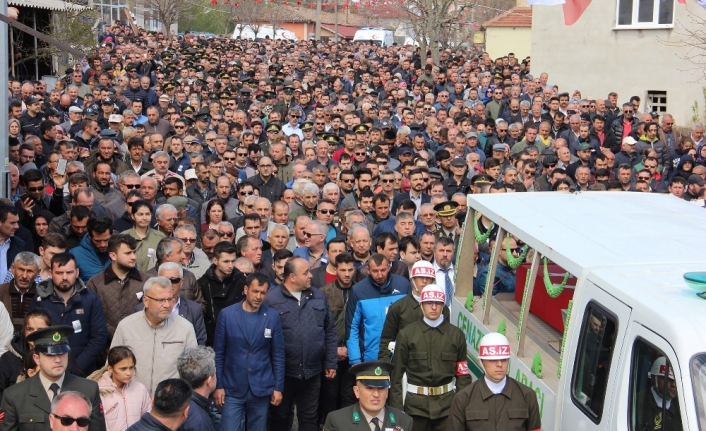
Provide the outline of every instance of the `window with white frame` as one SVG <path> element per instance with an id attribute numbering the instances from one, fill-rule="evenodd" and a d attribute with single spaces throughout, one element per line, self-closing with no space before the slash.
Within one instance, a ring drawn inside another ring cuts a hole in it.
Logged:
<path id="1" fill-rule="evenodd" d="M 667 91 L 647 91 L 647 98 L 646 102 L 647 108 L 647 112 L 656 112 L 661 115 L 667 112 Z"/>
<path id="2" fill-rule="evenodd" d="M 617 28 L 671 28 L 674 24 L 674 18 L 675 0 L 617 0 Z"/>

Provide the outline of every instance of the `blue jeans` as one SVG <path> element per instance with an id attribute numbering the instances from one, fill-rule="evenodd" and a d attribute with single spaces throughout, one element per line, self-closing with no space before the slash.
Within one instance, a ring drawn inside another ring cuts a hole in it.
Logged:
<path id="1" fill-rule="evenodd" d="M 221 430 L 228 431 L 242 431 L 245 429 L 244 424 L 244 417 L 247 412 L 247 431 L 266 431 L 267 418 L 270 402 L 270 396 L 256 397 L 249 388 L 247 392 L 243 398 L 237 398 L 230 396 L 226 393 L 224 405 L 222 410 L 221 425 Z"/>

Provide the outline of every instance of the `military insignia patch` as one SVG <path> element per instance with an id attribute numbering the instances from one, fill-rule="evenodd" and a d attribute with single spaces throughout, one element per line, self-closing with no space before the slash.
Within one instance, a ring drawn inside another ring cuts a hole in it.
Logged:
<path id="1" fill-rule="evenodd" d="M 379 367 L 377 367 L 374 371 L 374 372 L 376 376 L 380 376 L 382 373 L 382 369 Z"/>
<path id="2" fill-rule="evenodd" d="M 389 413 L 389 419 L 391 424 L 394 425 L 396 424 L 396 420 L 394 415 L 393 413 Z"/>
<path id="3" fill-rule="evenodd" d="M 358 412 L 353 412 L 352 417 L 353 422 L 357 423 L 360 422 L 360 416 Z"/>
<path id="4" fill-rule="evenodd" d="M 60 336 L 59 332 L 55 332 L 52 337 L 52 340 L 55 342 L 59 342 L 61 339 L 61 334 Z"/>

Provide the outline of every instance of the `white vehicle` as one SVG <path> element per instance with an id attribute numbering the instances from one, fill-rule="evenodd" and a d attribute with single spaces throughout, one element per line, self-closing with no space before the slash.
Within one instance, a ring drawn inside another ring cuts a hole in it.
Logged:
<path id="1" fill-rule="evenodd" d="M 295 41 L 299 39 L 296 36 L 292 31 L 282 28 L 274 28 L 270 25 L 265 25 L 257 27 L 257 35 L 251 25 L 246 24 L 244 25 L 237 25 L 234 30 L 232 37 L 233 40 L 239 37 L 242 39 L 264 39 L 268 37 L 271 39 L 280 40 L 290 40 Z"/>
<path id="2" fill-rule="evenodd" d="M 706 271 L 706 215 L 704 208 L 669 195 L 642 193 L 589 192 L 585 193 L 504 193 L 468 195 L 468 214 L 456 261 L 456 289 L 450 320 L 467 335 L 469 368 L 478 378 L 483 374 L 477 359 L 480 337 L 504 327 L 511 344 L 510 376 L 536 390 L 544 431 L 641 431 L 646 429 L 706 431 L 706 332 L 703 328 L 706 303 L 697 293 L 704 285 L 692 281 L 694 272 Z M 519 267 L 517 279 L 525 281 L 522 293 L 473 296 L 474 255 L 476 240 L 487 241 L 474 227 L 477 212 L 493 222 L 504 244 L 491 254 L 487 278 L 494 281 L 499 256 L 509 245 L 508 233 L 527 246 L 532 264 Z M 658 402 L 656 396 L 667 393 L 668 403 Z M 559 329 L 546 322 L 559 318 Z M 552 273 L 543 265 L 553 262 Z"/>
<path id="3" fill-rule="evenodd" d="M 392 31 L 381 28 L 364 27 L 356 31 L 353 40 L 355 42 L 373 43 L 385 47 L 391 46 L 394 42 L 394 35 Z"/>

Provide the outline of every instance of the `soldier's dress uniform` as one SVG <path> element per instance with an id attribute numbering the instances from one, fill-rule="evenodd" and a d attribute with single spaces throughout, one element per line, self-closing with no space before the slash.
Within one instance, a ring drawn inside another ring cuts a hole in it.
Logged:
<path id="1" fill-rule="evenodd" d="M 467 346 L 466 339 L 462 331 L 454 326 L 442 315 L 443 322 L 435 327 L 421 319 L 401 330 L 398 335 L 393 360 L 394 368 L 391 379 L 392 383 L 390 398 L 390 405 L 403 411 L 413 417 L 416 431 L 436 429 L 444 429 L 446 419 L 449 414 L 452 401 L 456 392 L 471 384 L 472 380 L 467 364 Z M 422 306 L 425 301 L 445 303 L 445 294 L 439 286 L 431 284 L 423 289 L 421 295 Z M 406 395 L 401 381 L 406 372 L 408 385 Z"/>
<path id="2" fill-rule="evenodd" d="M 494 394 L 489 388 L 484 377 L 478 380 L 457 394 L 452 405 L 447 424 L 448 430 L 453 431 L 514 431 L 537 430 L 541 429 L 541 421 L 536 393 L 531 389 L 510 377 L 506 377 L 506 385 L 499 394 Z"/>
<path id="3" fill-rule="evenodd" d="M 328 414 L 324 427 L 324 431 L 383 431 L 387 430 L 402 431 L 411 431 L 413 427 L 413 422 L 412 418 L 400 410 L 384 405 L 384 401 L 381 396 L 383 403 L 382 409 L 378 412 L 365 412 L 359 402 Z M 390 372 L 394 366 L 388 362 L 376 361 L 369 361 L 354 365 L 349 369 L 349 373 L 354 374 L 359 382 L 366 386 L 386 391 L 390 384 Z M 374 418 L 378 418 L 376 425 Z"/>
<path id="4" fill-rule="evenodd" d="M 6 389 L 0 406 L 0 431 L 50 431 L 49 416 L 51 409 L 51 401 L 39 373 L 32 377 Z M 106 427 L 99 390 L 97 382 L 81 378 L 65 373 L 61 382 L 58 392 L 75 391 L 82 393 L 91 401 L 92 409 L 89 427 L 90 431 L 105 431 Z M 68 337 L 74 332 L 71 326 L 52 326 L 36 331 L 28 336 L 26 340 L 35 342 L 35 350 L 38 354 L 53 355 L 65 354 L 69 352 Z"/>

